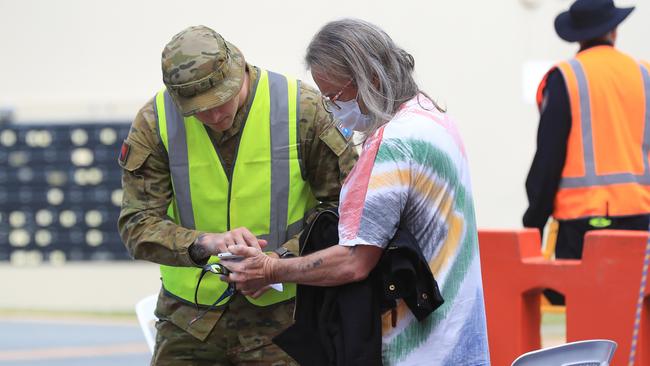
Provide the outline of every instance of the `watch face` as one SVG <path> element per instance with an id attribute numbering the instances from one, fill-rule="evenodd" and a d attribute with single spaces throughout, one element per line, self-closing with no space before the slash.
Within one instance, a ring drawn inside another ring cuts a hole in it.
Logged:
<path id="1" fill-rule="evenodd" d="M 276 251 L 276 252 L 280 258 L 281 258 L 292 255 L 292 253 L 287 249 L 283 247 L 279 247 Z"/>

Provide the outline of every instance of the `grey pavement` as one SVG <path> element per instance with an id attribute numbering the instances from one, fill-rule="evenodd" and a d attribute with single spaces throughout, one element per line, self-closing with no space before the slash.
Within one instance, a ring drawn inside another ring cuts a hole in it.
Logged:
<path id="1" fill-rule="evenodd" d="M 151 357 L 134 314 L 135 303 L 142 298 L 158 291 L 160 285 L 158 265 L 137 261 L 117 262 L 85 262 L 56 265 L 45 264 L 28 266 L 14 266 L 6 263 L 0 264 L 0 293 L 8 296 L 0 296 L 0 366 L 66 366 L 87 365 L 104 366 L 113 365 L 128 366 L 148 365 Z M 133 314 L 128 316 L 115 314 Z"/>
<path id="2" fill-rule="evenodd" d="M 150 356 L 141 331 L 135 320 L 125 321 L 120 319 L 114 320 L 107 318 L 87 319 L 67 318 L 38 318 L 34 319 L 6 317 L 0 317 L 0 366 L 35 366 L 46 365 L 51 366 L 100 365 L 149 365 Z"/>

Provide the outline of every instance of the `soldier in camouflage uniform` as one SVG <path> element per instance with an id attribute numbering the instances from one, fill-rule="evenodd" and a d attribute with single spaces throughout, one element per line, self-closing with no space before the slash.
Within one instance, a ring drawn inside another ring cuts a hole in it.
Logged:
<path id="1" fill-rule="evenodd" d="M 201 267 L 211 255 L 226 251 L 228 245 L 258 245 L 256 238 L 245 227 L 222 233 L 207 233 L 182 227 L 167 217 L 167 210 L 174 199 L 168 154 L 162 141 L 155 112 L 155 99 L 151 99 L 138 113 L 120 154 L 119 163 L 123 170 L 123 202 L 118 224 L 121 237 L 132 257 L 170 266 Z M 155 312 L 158 317 L 156 343 L 152 365 L 294 365 L 294 361 L 271 342 L 271 338 L 291 324 L 294 300 L 263 307 L 254 306 L 237 292 L 227 304 L 208 311 L 200 320 L 190 323 L 198 316 L 196 306 L 171 295 L 162 287 Z M 205 125 L 226 172 L 231 170 L 237 155 L 237 148 L 254 93 L 249 92 L 260 76 L 260 69 L 245 62 L 239 50 L 211 29 L 200 26 L 185 29 L 174 37 L 164 49 L 162 58 L 163 80 L 177 107 L 186 116 L 194 115 Z M 323 108 L 321 96 L 313 87 L 299 83 L 298 138 L 301 170 L 321 208 L 337 204 L 342 181 L 354 164 L 356 156 L 343 129 L 334 123 L 330 114 Z M 224 46 L 232 51 L 232 65 L 218 82 L 202 83 L 222 60 Z M 297 234 L 270 255 L 297 253 Z M 181 95 L 170 86 L 181 84 L 186 88 Z"/>

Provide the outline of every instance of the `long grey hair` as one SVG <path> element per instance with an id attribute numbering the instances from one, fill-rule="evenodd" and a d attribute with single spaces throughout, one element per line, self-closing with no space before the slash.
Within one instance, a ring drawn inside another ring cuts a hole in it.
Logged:
<path id="1" fill-rule="evenodd" d="M 384 31 L 375 25 L 359 19 L 342 19 L 327 23 L 313 38 L 308 46 L 305 58 L 308 69 L 315 70 L 335 79 L 345 80 L 351 78 L 358 90 L 357 100 L 361 100 L 366 107 L 373 122 L 367 132 L 371 132 L 392 118 L 401 104 L 413 98 L 421 92 L 412 75 L 415 63 L 411 55 L 396 45 Z"/>

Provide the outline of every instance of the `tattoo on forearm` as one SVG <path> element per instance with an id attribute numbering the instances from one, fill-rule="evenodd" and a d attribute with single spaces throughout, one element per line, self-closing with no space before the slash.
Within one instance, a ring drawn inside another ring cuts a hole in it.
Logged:
<path id="1" fill-rule="evenodd" d="M 309 268 L 314 268 L 318 267 L 323 263 L 323 259 L 322 258 L 318 258 L 312 262 L 308 267 Z"/>
<path id="2" fill-rule="evenodd" d="M 195 262 L 199 263 L 205 261 L 209 256 L 206 248 L 202 245 L 202 241 L 205 235 L 206 234 L 201 234 L 197 239 L 194 244 L 190 245 L 189 250 L 189 255 Z"/>

